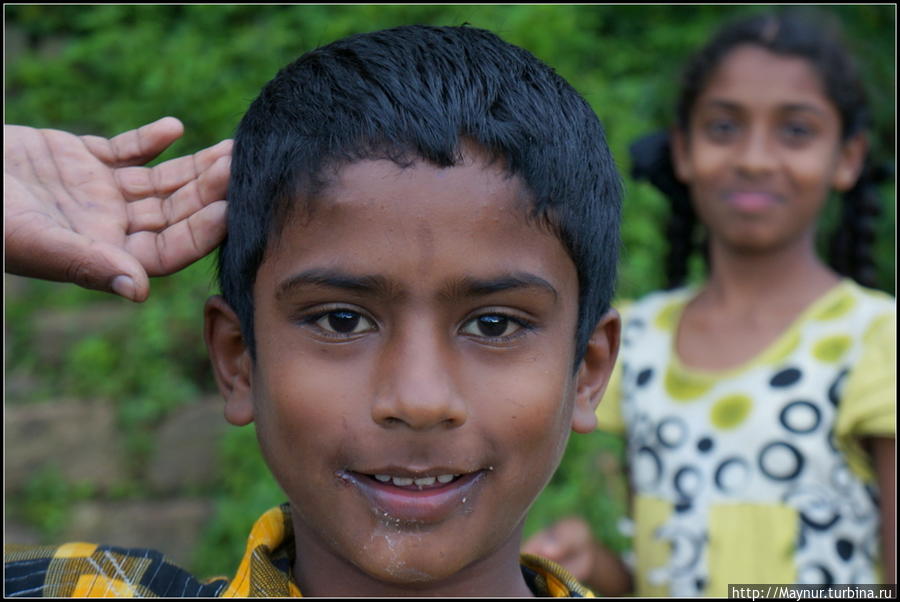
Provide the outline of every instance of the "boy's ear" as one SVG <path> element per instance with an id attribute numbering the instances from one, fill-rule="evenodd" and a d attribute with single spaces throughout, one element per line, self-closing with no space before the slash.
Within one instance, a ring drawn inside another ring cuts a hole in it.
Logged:
<path id="1" fill-rule="evenodd" d="M 691 168 L 687 146 L 687 140 L 683 131 L 678 127 L 673 127 L 670 131 L 670 150 L 672 165 L 675 173 L 678 180 L 687 185 L 691 177 Z"/>
<path id="2" fill-rule="evenodd" d="M 204 337 L 214 372 L 218 387 L 226 402 L 225 411 L 226 420 L 237 426 L 243 426 L 252 422 L 254 417 L 252 391 L 252 361 L 241 331 L 239 319 L 228 303 L 220 296 L 213 296 L 207 300 L 204 310 Z"/>
<path id="3" fill-rule="evenodd" d="M 832 181 L 832 186 L 839 192 L 845 192 L 851 189 L 856 183 L 860 175 L 868 149 L 868 142 L 864 134 L 858 133 L 842 144 Z"/>
<path id="4" fill-rule="evenodd" d="M 595 411 L 609 380 L 618 354 L 621 324 L 618 312 L 611 308 L 599 321 L 590 339 L 583 359 L 576 375 L 575 405 L 572 422 L 573 431 L 586 434 L 595 430 L 597 423 Z"/>

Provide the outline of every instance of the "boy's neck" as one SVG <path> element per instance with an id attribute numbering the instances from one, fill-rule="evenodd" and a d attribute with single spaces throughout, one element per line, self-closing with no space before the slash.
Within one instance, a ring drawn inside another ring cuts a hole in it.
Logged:
<path id="1" fill-rule="evenodd" d="M 293 579 L 305 597 L 316 597 L 365 596 L 370 597 L 409 596 L 474 597 L 534 597 L 521 572 L 520 555 L 521 525 L 504 546 L 446 579 L 436 581 L 393 583 L 380 580 L 365 573 L 326 546 L 294 516 L 295 556 L 293 567 Z"/>

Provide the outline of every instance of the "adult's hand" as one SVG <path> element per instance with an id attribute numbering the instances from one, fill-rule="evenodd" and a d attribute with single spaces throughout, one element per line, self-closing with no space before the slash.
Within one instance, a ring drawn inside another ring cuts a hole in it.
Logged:
<path id="1" fill-rule="evenodd" d="M 212 251 L 225 236 L 226 191 L 228 182 L 232 141 L 228 139 L 194 154 L 167 161 L 151 168 L 140 167 L 160 154 L 183 134 L 183 125 L 176 118 L 168 117 L 108 139 L 95 136 L 78 136 L 59 130 L 4 125 L 4 213 L 5 271 L 24 276 L 75 283 L 83 287 L 115 293 L 133 301 L 144 301 L 149 293 L 149 277 L 174 273 Z"/>

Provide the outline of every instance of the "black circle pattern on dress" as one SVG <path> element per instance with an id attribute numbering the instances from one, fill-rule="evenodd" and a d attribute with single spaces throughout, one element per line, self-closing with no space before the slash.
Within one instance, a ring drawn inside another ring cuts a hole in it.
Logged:
<path id="1" fill-rule="evenodd" d="M 659 481 L 662 475 L 662 462 L 656 451 L 649 446 L 645 445 L 638 450 L 635 460 L 635 464 L 640 463 L 642 470 L 636 472 L 642 476 L 643 485 L 650 485 L 655 486 Z M 652 466 L 652 475 L 648 475 L 648 461 Z"/>
<path id="2" fill-rule="evenodd" d="M 646 368 L 639 373 L 636 380 L 637 386 L 642 387 L 646 385 L 653 377 L 653 368 Z"/>
<path id="3" fill-rule="evenodd" d="M 840 510 L 835 505 L 834 501 L 827 496 L 823 496 L 821 490 L 811 487 L 801 487 L 794 489 L 785 496 L 784 500 L 787 505 L 797 509 L 802 523 L 807 528 L 817 531 L 824 531 L 833 527 L 841 518 Z"/>
<path id="4" fill-rule="evenodd" d="M 683 419 L 673 416 L 669 416 L 659 422 L 656 431 L 657 438 L 661 445 L 669 449 L 675 449 L 681 446 L 688 438 L 688 428 L 687 424 Z"/>
<path id="5" fill-rule="evenodd" d="M 845 561 L 849 561 L 853 555 L 854 547 L 853 543 L 846 539 L 839 539 L 836 544 L 836 550 L 841 559 Z"/>
<path id="6" fill-rule="evenodd" d="M 700 439 L 697 443 L 697 449 L 702 453 L 708 453 L 713 449 L 714 445 L 714 440 L 707 436 Z"/>
<path id="7" fill-rule="evenodd" d="M 802 371 L 796 368 L 787 368 L 775 374 L 770 380 L 770 386 L 774 388 L 784 388 L 792 385 L 798 382 L 802 377 Z"/>
<path id="8" fill-rule="evenodd" d="M 689 507 L 700 492 L 703 484 L 702 478 L 698 467 L 687 465 L 689 466 L 683 466 L 676 471 L 673 478 L 673 485 L 674 489 L 678 495 L 678 506 Z"/>
<path id="9" fill-rule="evenodd" d="M 629 346 L 632 344 L 633 338 L 637 336 L 645 329 L 646 325 L 641 319 L 636 318 L 627 321 L 622 328 L 621 338 L 623 346 Z"/>
<path id="10" fill-rule="evenodd" d="M 836 514 L 833 514 L 823 521 L 813 517 L 806 513 L 801 513 L 800 518 L 805 525 L 817 531 L 824 531 L 829 529 L 835 525 L 840 519 L 840 515 Z"/>
<path id="11" fill-rule="evenodd" d="M 714 481 L 717 488 L 725 494 L 735 495 L 742 491 L 747 484 L 751 471 L 747 461 L 743 458 L 738 456 L 733 456 L 722 461 L 716 469 L 714 475 Z"/>
<path id="12" fill-rule="evenodd" d="M 827 395 L 829 400 L 833 406 L 837 407 L 840 401 L 842 392 L 844 379 L 849 374 L 849 369 L 845 368 L 839 372 L 833 383 L 829 386 Z"/>
<path id="13" fill-rule="evenodd" d="M 671 541 L 672 545 L 671 568 L 675 576 L 688 574 L 698 563 L 700 560 L 704 542 L 704 538 L 679 527 L 672 531 L 668 537 Z"/>
<path id="14" fill-rule="evenodd" d="M 840 453 L 837 443 L 836 433 L 834 431 L 833 426 L 827 435 L 826 441 L 828 445 L 831 452 L 836 453 Z"/>
<path id="15" fill-rule="evenodd" d="M 818 428 L 821 423 L 822 413 L 818 406 L 810 401 L 802 400 L 797 400 L 786 405 L 782 410 L 779 416 L 779 420 L 784 428 L 793 433 L 800 434 L 808 434 L 813 432 Z"/>
<path id="16" fill-rule="evenodd" d="M 778 481 L 789 481 L 798 476 L 803 469 L 805 460 L 802 454 L 792 445 L 784 441 L 775 441 L 766 445 L 760 452 L 758 458 L 758 465 L 762 473 L 770 479 Z"/>
<path id="17" fill-rule="evenodd" d="M 801 567 L 798 571 L 798 583 L 803 584 L 826 585 L 832 585 L 834 581 L 832 572 L 822 564 L 815 563 Z"/>

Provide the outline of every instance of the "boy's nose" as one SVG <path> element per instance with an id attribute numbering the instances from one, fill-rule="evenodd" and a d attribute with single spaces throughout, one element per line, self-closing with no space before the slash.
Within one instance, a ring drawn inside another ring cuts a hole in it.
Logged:
<path id="1" fill-rule="evenodd" d="M 437 427 L 451 428 L 461 426 L 467 419 L 467 407 L 454 385 L 452 352 L 447 344 L 441 344 L 439 334 L 424 334 L 421 330 L 417 333 L 396 334 L 386 345 L 379 368 L 378 383 L 372 407 L 372 417 L 375 422 L 386 427 L 402 425 L 415 430 L 426 430 Z"/>

